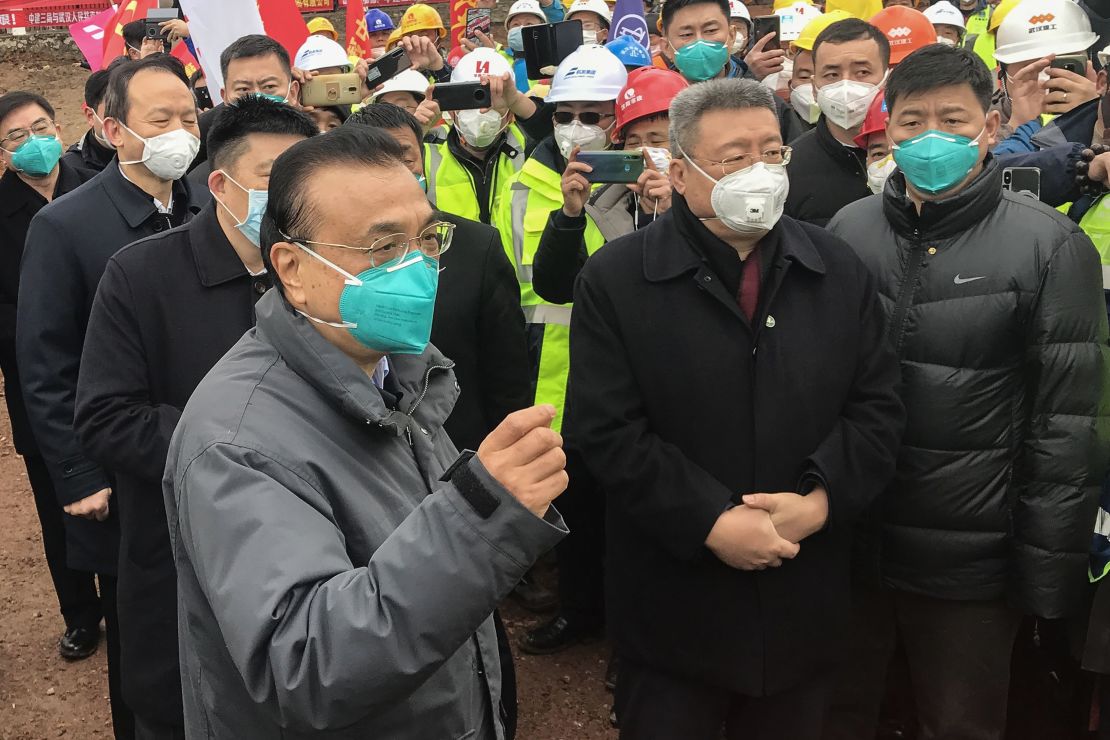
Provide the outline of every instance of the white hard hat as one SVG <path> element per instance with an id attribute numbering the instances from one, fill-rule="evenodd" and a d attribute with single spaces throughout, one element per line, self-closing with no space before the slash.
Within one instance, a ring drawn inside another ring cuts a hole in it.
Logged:
<path id="1" fill-rule="evenodd" d="M 335 41 L 324 36 L 309 36 L 296 53 L 293 66 L 305 70 L 315 70 L 333 67 L 349 67 L 351 63 L 343 47 Z"/>
<path id="2" fill-rule="evenodd" d="M 1073 0 L 1023 0 L 1010 11 L 997 29 L 995 59 L 999 62 L 1007 64 L 1038 59 L 1051 54 L 1059 55 L 1086 52 L 1097 40 L 1097 34 L 1093 33 L 1089 17 Z"/>
<path id="3" fill-rule="evenodd" d="M 515 81 L 512 66 L 504 56 L 491 48 L 479 47 L 461 57 L 453 69 L 450 78 L 451 83 L 464 82 L 475 82 L 480 80 L 481 75 L 487 75 L 500 77 L 507 72 Z"/>
<path id="4" fill-rule="evenodd" d="M 749 25 L 751 25 L 752 21 L 750 13 L 745 4 L 740 0 L 729 0 L 730 16 L 731 19 L 739 18 L 748 21 Z"/>
<path id="5" fill-rule="evenodd" d="M 605 0 L 575 0 L 567 9 L 565 15 L 565 20 L 571 20 L 574 13 L 584 11 L 594 12 L 604 20 L 607 26 L 611 24 L 612 20 L 612 14 Z"/>
<path id="6" fill-rule="evenodd" d="M 823 15 L 813 5 L 800 1 L 792 4 L 791 6 L 774 11 L 774 14 L 780 16 L 780 38 L 784 41 L 794 41 L 800 36 L 802 31 L 809 22 Z"/>
<path id="7" fill-rule="evenodd" d="M 430 84 L 428 79 L 418 71 L 411 69 L 407 69 L 384 83 L 381 89 L 374 92 L 370 97 L 373 103 L 382 95 L 393 92 L 409 92 L 419 95 L 423 99 Z"/>
<path id="8" fill-rule="evenodd" d="M 553 77 L 546 101 L 552 103 L 572 101 L 615 101 L 628 76 L 623 63 L 612 53 L 601 45 L 589 44 L 580 46 L 560 63 Z"/>
<path id="9" fill-rule="evenodd" d="M 948 0 L 939 0 L 924 11 L 925 17 L 934 25 L 951 25 L 966 30 L 963 14 Z"/>
<path id="10" fill-rule="evenodd" d="M 1100 63 L 1104 67 L 1110 65 L 1110 46 L 1107 47 L 1097 53 L 1097 57 Z"/>
<path id="11" fill-rule="evenodd" d="M 506 28 L 513 17 L 519 15 L 533 15 L 543 19 L 541 22 L 546 22 L 546 17 L 542 8 L 536 0 L 517 0 L 511 6 L 505 19 Z"/>

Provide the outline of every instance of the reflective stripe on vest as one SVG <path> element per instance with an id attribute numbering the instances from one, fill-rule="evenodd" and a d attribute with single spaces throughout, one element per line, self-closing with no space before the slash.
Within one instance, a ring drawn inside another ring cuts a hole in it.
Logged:
<path id="1" fill-rule="evenodd" d="M 544 304 L 536 304 L 522 307 L 527 324 L 553 324 L 570 327 L 571 307 L 567 306 Z"/>
<path id="2" fill-rule="evenodd" d="M 513 260 L 519 283 L 530 285 L 532 281 L 532 265 L 524 263 L 524 218 L 527 208 L 530 192 L 527 187 L 519 183 L 512 185 L 511 210 Z"/>
<path id="3" fill-rule="evenodd" d="M 478 202 L 473 173 L 451 153 L 446 143 L 435 145 L 425 145 L 425 174 L 428 181 L 429 200 L 441 210 L 471 220 L 480 221 L 481 206 Z M 488 193 L 489 201 L 488 206 L 489 218 L 491 222 L 499 199 L 509 179 L 523 164 L 526 159 L 524 149 L 524 136 L 514 124 L 506 129 L 505 145 L 515 150 L 515 156 L 510 157 L 498 147 L 497 159 L 493 166 L 492 179 Z"/>
<path id="4" fill-rule="evenodd" d="M 1110 199 L 1103 195 L 1096 201 L 1080 220 L 1079 225 L 1092 241 L 1099 252 L 1102 268 L 1104 289 L 1110 290 Z"/>

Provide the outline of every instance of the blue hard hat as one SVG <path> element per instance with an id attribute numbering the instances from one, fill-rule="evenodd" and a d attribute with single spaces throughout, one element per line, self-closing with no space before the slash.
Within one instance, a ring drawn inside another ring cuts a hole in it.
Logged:
<path id="1" fill-rule="evenodd" d="M 638 68 L 652 65 L 652 59 L 648 50 L 630 35 L 625 34 L 605 44 L 605 48 L 612 53 L 628 68 Z"/>
<path id="2" fill-rule="evenodd" d="M 365 17 L 367 29 L 368 32 L 391 31 L 395 29 L 394 23 L 388 14 L 377 8 L 372 8 L 366 12 Z"/>

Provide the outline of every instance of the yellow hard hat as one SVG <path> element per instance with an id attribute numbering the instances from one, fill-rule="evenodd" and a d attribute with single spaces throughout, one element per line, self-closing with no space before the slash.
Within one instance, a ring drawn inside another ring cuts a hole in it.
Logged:
<path id="1" fill-rule="evenodd" d="M 387 51 L 391 50 L 400 40 L 402 35 L 400 28 L 397 28 L 392 31 L 387 39 L 386 48 Z"/>
<path id="2" fill-rule="evenodd" d="M 848 13 L 850 16 L 864 20 L 868 20 L 883 9 L 882 0 L 828 0 L 826 7 L 826 15 L 834 10 L 842 10 Z"/>
<path id="3" fill-rule="evenodd" d="M 807 5 L 813 5 L 812 0 L 774 0 L 772 10 L 776 11 L 789 8 L 798 3 L 801 3 Z"/>
<path id="4" fill-rule="evenodd" d="M 1019 4 L 1020 0 L 1003 0 L 995 6 L 990 16 L 988 28 L 988 33 L 994 34 L 1008 14 Z"/>
<path id="5" fill-rule="evenodd" d="M 401 36 L 425 30 L 437 30 L 440 40 L 446 37 L 447 31 L 441 17 L 437 11 L 428 4 L 418 3 L 409 7 L 403 15 L 398 29 Z"/>
<path id="6" fill-rule="evenodd" d="M 338 39 L 338 34 L 332 23 L 326 17 L 314 17 L 309 20 L 307 24 L 307 29 L 310 35 L 321 33 L 327 34 L 334 42 Z"/>
<path id="7" fill-rule="evenodd" d="M 835 9 L 816 18 L 805 25 L 797 39 L 793 41 L 794 46 L 802 50 L 812 51 L 818 35 L 834 23 L 854 17 L 844 10 Z"/>

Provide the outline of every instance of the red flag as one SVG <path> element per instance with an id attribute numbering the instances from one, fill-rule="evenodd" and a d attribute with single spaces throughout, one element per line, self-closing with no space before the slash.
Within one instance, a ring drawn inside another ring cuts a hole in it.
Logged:
<path id="1" fill-rule="evenodd" d="M 187 76 L 191 78 L 196 71 L 201 68 L 201 65 L 190 51 L 188 45 L 182 41 L 176 44 L 171 52 L 171 56 L 178 58 L 184 65 Z"/>
<path id="2" fill-rule="evenodd" d="M 294 57 L 308 36 L 307 26 L 296 4 L 296 0 L 265 0 L 258 3 L 261 18 L 267 35 L 280 43 L 287 51 L 291 59 Z"/>
<path id="3" fill-rule="evenodd" d="M 123 26 L 132 21 L 145 18 L 149 10 L 158 6 L 158 0 L 127 0 L 127 2 L 121 2 L 114 19 L 105 29 L 104 46 L 104 52 L 100 68 L 105 68 L 112 62 L 126 51 L 122 33 Z"/>
<path id="4" fill-rule="evenodd" d="M 359 59 L 367 59 L 371 57 L 372 51 L 365 19 L 365 12 L 362 0 L 349 0 L 347 6 L 346 20 L 345 24 L 347 36 L 346 41 L 346 51 L 349 57 L 355 57 Z"/>

